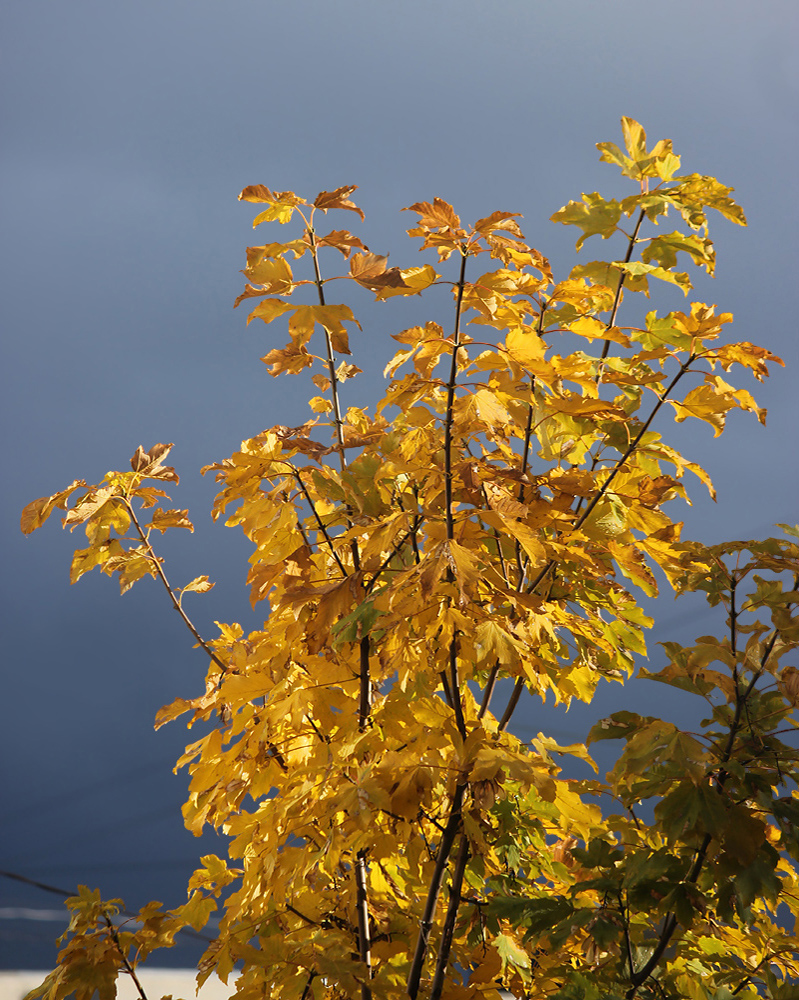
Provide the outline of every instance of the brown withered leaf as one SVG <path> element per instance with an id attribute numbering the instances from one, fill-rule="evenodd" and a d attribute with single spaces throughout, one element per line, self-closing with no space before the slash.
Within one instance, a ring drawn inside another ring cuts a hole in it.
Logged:
<path id="1" fill-rule="evenodd" d="M 316 387 L 322 392 L 326 391 L 330 388 L 331 382 L 327 376 L 320 374 L 315 374 L 311 380 Z"/>
<path id="2" fill-rule="evenodd" d="M 401 271 L 398 267 L 386 268 L 387 256 L 370 253 L 353 255 L 350 268 L 350 274 L 358 283 L 372 291 L 384 288 L 409 288 L 404 280 Z"/>
<path id="3" fill-rule="evenodd" d="M 496 211 L 489 216 L 478 220 L 474 225 L 474 229 L 482 235 L 487 236 L 499 230 L 506 232 L 519 239 L 523 239 L 523 234 L 519 226 L 514 220 L 522 215 L 519 213 L 511 213 Z"/>
<path id="4" fill-rule="evenodd" d="M 355 254 L 350 263 L 350 273 L 353 278 L 360 282 L 367 284 L 372 279 L 377 278 L 385 272 L 386 268 L 387 255 L 380 255 L 369 252 L 361 254 Z"/>
<path id="5" fill-rule="evenodd" d="M 342 430 L 344 448 L 362 447 L 380 439 L 385 432 L 383 428 L 376 428 L 366 431 L 360 431 L 350 425 L 344 424 Z"/>
<path id="6" fill-rule="evenodd" d="M 166 457 L 172 448 L 173 444 L 159 444 L 153 446 L 149 452 L 145 452 L 142 446 L 139 446 L 130 461 L 133 471 L 141 473 L 148 478 L 180 482 L 174 468 L 162 465 L 162 459 Z"/>
<path id="7" fill-rule="evenodd" d="M 147 526 L 163 533 L 170 527 L 178 527 L 185 528 L 193 532 L 194 527 L 188 516 L 188 510 L 181 510 L 173 509 L 167 510 L 159 509 L 154 511 L 151 521 Z"/>
<path id="8" fill-rule="evenodd" d="M 307 432 L 315 425 L 315 421 L 309 421 L 302 425 L 294 428 L 281 425 L 276 426 L 270 429 L 278 438 L 301 453 L 306 455 L 317 461 L 321 458 L 333 452 L 334 448 L 325 446 L 313 440 L 307 436 Z"/>
<path id="9" fill-rule="evenodd" d="M 452 206 L 437 196 L 432 203 L 420 201 L 404 209 L 417 212 L 420 216 L 418 226 L 423 229 L 458 229 L 461 221 Z"/>
<path id="10" fill-rule="evenodd" d="M 545 256 L 535 249 L 531 248 L 529 252 L 532 256 L 534 261 L 533 265 L 551 282 L 553 281 L 552 269 L 549 260 Z"/>
<path id="11" fill-rule="evenodd" d="M 271 293 L 271 289 L 258 288 L 246 283 L 244 292 L 237 297 L 234 303 L 234 308 L 237 308 L 240 303 L 246 299 L 254 297 L 262 297 Z"/>
<path id="12" fill-rule="evenodd" d="M 259 184 L 257 185 L 250 185 L 244 188 L 238 197 L 239 200 L 259 203 L 268 202 L 275 200 L 275 196 L 270 189 L 263 185 Z"/>
<path id="13" fill-rule="evenodd" d="M 356 212 L 363 222 L 365 217 L 364 212 L 350 200 L 348 196 L 357 189 L 357 185 L 349 185 L 340 187 L 331 192 L 324 191 L 319 193 L 313 203 L 314 207 L 326 212 L 330 209 L 336 208 L 348 210 Z"/>
<path id="14" fill-rule="evenodd" d="M 333 247 L 340 251 L 345 258 L 348 258 L 354 248 L 369 250 L 360 239 L 345 230 L 339 230 L 337 231 L 332 231 L 326 235 L 316 240 L 316 245 Z"/>
<path id="15" fill-rule="evenodd" d="M 291 343 L 283 349 L 274 349 L 260 359 L 264 363 L 269 366 L 270 373 L 273 377 L 284 372 L 294 374 L 298 373 L 313 364 L 314 358 L 304 347 Z"/>
<path id="16" fill-rule="evenodd" d="M 668 476 L 657 476 L 654 479 L 648 476 L 643 476 L 639 483 L 639 491 L 638 500 L 645 506 L 654 507 L 660 504 L 663 500 L 672 490 L 676 484 L 674 480 Z"/>

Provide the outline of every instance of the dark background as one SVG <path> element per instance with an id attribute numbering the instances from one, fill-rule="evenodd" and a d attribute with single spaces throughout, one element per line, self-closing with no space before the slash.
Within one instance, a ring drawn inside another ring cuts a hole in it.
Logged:
<path id="1" fill-rule="evenodd" d="M 120 600 L 115 583 L 95 572 L 70 589 L 68 564 L 83 535 L 60 532 L 56 520 L 28 540 L 18 532 L 19 511 L 31 499 L 125 466 L 137 445 L 171 440 L 182 481 L 174 506 L 191 508 L 196 534 L 169 533 L 159 548 L 176 585 L 207 572 L 218 586 L 188 608 L 207 635 L 214 619 L 256 626 L 244 585 L 249 547 L 241 534 L 210 522 L 214 483 L 200 478 L 199 467 L 229 455 L 243 439 L 274 423 L 299 424 L 311 414 L 293 382 L 271 379 L 257 357 L 284 342 L 283 332 L 232 312 L 247 244 L 285 237 L 250 230 L 253 208 L 235 200 L 244 185 L 258 183 L 307 195 L 353 182 L 368 218 L 330 217 L 403 267 L 421 261 L 403 233 L 411 220 L 399 208 L 438 195 L 453 203 L 466 222 L 497 209 L 522 212 L 525 233 L 565 277 L 577 233 L 547 222 L 553 212 L 583 191 L 624 192 L 617 169 L 598 162 L 595 141 L 620 141 L 619 116 L 641 120 L 652 140 L 671 137 L 687 171 L 709 172 L 733 187 L 749 218 L 748 230 L 711 219 L 719 260 L 716 281 L 698 277 L 695 296 L 736 314 L 730 337 L 766 345 L 789 363 L 755 394 L 769 409 L 769 427 L 735 414 L 720 440 L 705 426 L 659 427 L 675 445 L 710 471 L 720 492 L 716 506 L 691 482 L 696 504 L 683 510 L 687 534 L 710 542 L 768 534 L 774 521 L 796 522 L 796 301 L 797 7 L 794 0 L 773 0 L 757 9 L 745 0 L 677 0 L 659 5 L 620 0 L 516 0 L 294 1 L 142 0 L 134 4 L 96 0 L 6 0 L 2 14 L 2 274 L 4 455 L 2 612 L 3 658 L 1 869 L 68 890 L 83 882 L 135 909 L 153 897 L 178 906 L 198 854 L 225 850 L 213 833 L 198 842 L 181 827 L 186 776 L 170 772 L 188 737 L 180 721 L 154 734 L 152 716 L 163 703 L 200 692 L 206 664 L 154 581 L 143 581 Z M 0 877 L 0 968 L 46 968 L 54 959 L 53 939 L 65 927 L 59 900 L 40 889 Z M 526 700 L 517 714 L 516 732 L 527 738 L 542 729 L 568 742 L 583 739 L 588 723 L 622 705 L 693 719 L 666 688 L 643 682 L 603 689 L 595 705 L 564 712 Z M 354 359 L 365 371 L 345 397 L 345 405 L 377 399 L 393 333 L 430 314 L 437 301 L 373 307 L 365 293 L 356 309 L 366 332 L 352 336 Z M 722 618 L 665 594 L 658 605 L 651 665 L 658 663 L 656 641 L 721 630 Z M 196 944 L 158 955 L 160 964 L 190 964 Z M 661 309 L 684 307 L 680 293 L 666 289 L 653 302 Z M 582 260 L 612 251 L 588 242 Z"/>

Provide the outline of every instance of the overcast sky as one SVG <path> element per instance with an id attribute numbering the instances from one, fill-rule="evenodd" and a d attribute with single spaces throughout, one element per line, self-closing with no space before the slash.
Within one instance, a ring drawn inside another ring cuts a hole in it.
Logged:
<path id="1" fill-rule="evenodd" d="M 549 215 L 583 191 L 622 192 L 617 169 L 598 162 L 596 141 L 619 141 L 622 114 L 639 119 L 652 139 L 671 138 L 687 172 L 706 172 L 733 186 L 751 224 L 745 229 L 711 218 L 719 260 L 716 280 L 698 280 L 696 296 L 736 315 L 729 337 L 765 345 L 788 363 L 756 395 L 769 410 L 768 427 L 736 415 L 720 440 L 706 427 L 661 431 L 712 474 L 720 493 L 716 506 L 701 497 L 684 515 L 687 534 L 709 542 L 768 534 L 774 522 L 796 522 L 797 234 L 796 169 L 799 65 L 795 57 L 799 10 L 794 0 L 674 0 L 666 5 L 617 0 L 401 0 L 392 4 L 363 0 L 137 0 L 6 0 L 2 12 L 2 404 L 6 434 L 2 504 L 4 655 L 0 868 L 69 890 L 84 882 L 137 908 L 152 897 L 177 906 L 198 852 L 225 851 L 212 835 L 198 844 L 181 826 L 186 777 L 169 771 L 188 738 L 180 722 L 154 734 L 151 719 L 162 703 L 200 691 L 206 665 L 152 580 L 120 598 L 115 583 L 96 573 L 68 587 L 69 555 L 82 541 L 51 524 L 27 540 L 19 532 L 19 511 L 29 500 L 125 465 L 137 446 L 170 441 L 182 481 L 175 506 L 189 507 L 198 531 L 163 541 L 167 570 L 179 582 L 207 572 L 218 587 L 191 607 L 207 633 L 215 619 L 256 626 L 244 585 L 249 548 L 242 536 L 209 521 L 213 482 L 200 480 L 199 467 L 229 455 L 243 439 L 274 423 L 300 423 L 311 414 L 291 382 L 271 379 L 259 359 L 283 334 L 232 311 L 247 245 L 270 238 L 251 231 L 252 209 L 236 197 L 246 184 L 259 183 L 313 197 L 320 190 L 353 183 L 367 219 L 357 232 L 373 251 L 392 252 L 392 264 L 417 264 L 400 208 L 421 199 L 446 198 L 467 221 L 497 209 L 522 212 L 525 235 L 564 275 L 574 262 L 572 231 L 548 223 Z M 0 967 L 44 967 L 52 961 L 58 899 L 0 877 Z M 526 701 L 516 731 L 580 739 L 586 723 L 622 703 L 679 712 L 656 684 L 604 691 L 597 706 L 563 715 Z M 366 372 L 344 402 L 374 401 L 400 319 L 365 304 L 369 332 L 352 338 L 355 360 Z M 664 598 L 654 640 L 721 630 L 721 619 Z M 665 295 L 654 304 L 679 309 L 683 300 Z"/>

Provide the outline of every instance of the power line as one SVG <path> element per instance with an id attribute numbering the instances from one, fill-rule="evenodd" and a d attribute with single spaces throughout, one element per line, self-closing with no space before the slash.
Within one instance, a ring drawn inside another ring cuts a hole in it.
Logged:
<path id="1" fill-rule="evenodd" d="M 29 878 L 20 874 L 0 869 L 0 876 L 15 881 L 31 886 L 66 899 L 78 895 L 75 891 L 70 891 Z M 207 943 L 211 943 L 213 939 L 190 928 L 181 928 L 178 933 L 184 934 Z M 128 910 L 123 909 L 119 912 L 126 917 L 136 919 L 138 915 Z"/>

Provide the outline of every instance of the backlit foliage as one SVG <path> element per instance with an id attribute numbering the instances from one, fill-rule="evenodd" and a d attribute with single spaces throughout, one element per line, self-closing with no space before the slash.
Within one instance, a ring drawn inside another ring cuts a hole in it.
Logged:
<path id="1" fill-rule="evenodd" d="M 701 302 L 623 322 L 625 300 L 667 282 L 689 296 L 693 266 L 714 273 L 708 211 L 745 225 L 729 189 L 711 177 L 683 173 L 668 141 L 647 149 L 643 128 L 624 118 L 624 149 L 601 142 L 601 157 L 631 179 L 631 195 L 619 201 L 586 194 L 552 216 L 608 255 L 557 277 L 543 254 L 526 243 L 516 214 L 497 210 L 469 225 L 441 198 L 412 204 L 410 233 L 433 262 L 395 268 L 346 229 L 327 229 L 328 212 L 364 216 L 347 186 L 308 199 L 255 184 L 239 197 L 258 205 L 271 242 L 247 249 L 245 301 L 270 338 L 288 325 L 288 342 L 262 357 L 272 375 L 311 376 L 313 418 L 299 427 L 276 426 L 245 441 L 232 457 L 206 467 L 220 483 L 213 516 L 242 529 L 253 544 L 249 577 L 252 604 L 264 607 L 264 626 L 246 636 L 238 624 L 220 624 L 216 638 L 202 640 L 183 607 L 184 594 L 211 589 L 207 576 L 173 589 L 156 552 L 157 533 L 191 525 L 186 511 L 168 509 L 168 444 L 138 450 L 128 471 L 109 473 L 98 486 L 80 481 L 25 508 L 22 530 L 33 531 L 57 508 L 89 538 L 72 562 L 72 581 L 94 567 L 118 578 L 123 592 L 143 576 L 157 576 L 211 661 L 204 694 L 161 709 L 158 726 L 187 713 L 203 732 L 179 761 L 192 776 L 184 822 L 196 835 L 208 824 L 230 837 L 228 859 L 206 856 L 190 881 L 188 903 L 170 912 L 150 903 L 137 922 L 116 930 L 110 906 L 86 890 L 70 902 L 74 917 L 59 964 L 36 996 L 113 996 L 113 982 L 187 925 L 200 930 L 218 910 L 219 928 L 199 967 L 199 981 L 218 974 L 243 998 L 497 998 L 500 985 L 528 998 L 795 996 L 798 834 L 797 755 L 791 740 L 799 697 L 796 536 L 708 547 L 684 540 L 670 510 L 696 486 L 713 490 L 708 475 L 662 439 L 669 419 L 706 421 L 718 436 L 735 408 L 766 418 L 749 392 L 729 382 L 740 368 L 762 380 L 777 359 L 765 349 L 723 337 L 731 315 Z M 650 677 L 709 701 L 702 732 L 689 733 L 658 719 L 619 711 L 593 728 L 585 741 L 618 740 L 623 750 L 606 780 L 563 778 L 558 761 L 569 756 L 592 763 L 585 745 L 563 747 L 544 732 L 525 743 L 508 730 L 522 691 L 561 703 L 591 701 L 598 684 L 630 678 L 649 624 L 635 594 L 655 595 L 658 577 L 679 591 L 702 591 L 718 612 L 722 638 L 701 637 L 693 648 L 667 642 Z M 400 348 L 386 368 L 386 394 L 372 409 L 344 406 L 342 385 L 361 373 L 352 359 L 361 328 L 350 306 L 334 301 L 341 279 L 384 301 L 444 285 L 452 290 L 452 312 L 393 334 Z"/>

